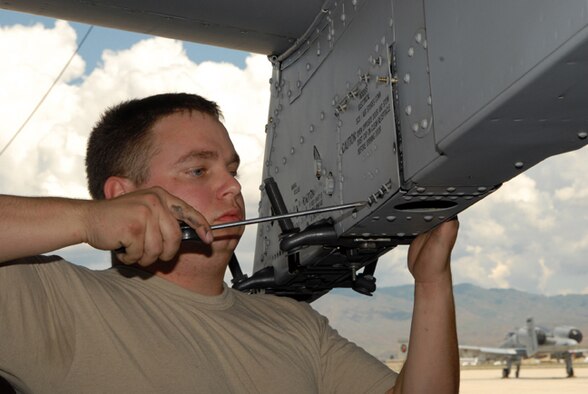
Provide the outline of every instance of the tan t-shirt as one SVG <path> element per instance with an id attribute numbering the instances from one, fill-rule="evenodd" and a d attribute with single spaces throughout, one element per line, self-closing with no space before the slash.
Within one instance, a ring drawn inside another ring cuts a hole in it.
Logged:
<path id="1" fill-rule="evenodd" d="M 221 296 L 209 297 L 198 295 L 162 279 L 128 267 L 96 271 L 73 265 L 55 257 L 35 257 L 0 267 L 0 373 L 20 391 L 36 393 L 342 393 L 383 392 L 393 385 L 397 375 L 359 347 L 340 337 L 327 321 L 306 304 L 270 295 L 248 295 L 225 287 Z"/>

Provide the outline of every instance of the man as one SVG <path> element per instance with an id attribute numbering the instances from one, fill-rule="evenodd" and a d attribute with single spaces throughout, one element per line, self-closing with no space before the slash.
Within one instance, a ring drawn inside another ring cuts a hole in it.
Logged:
<path id="1" fill-rule="evenodd" d="M 86 162 L 89 187 L 94 201 L 51 198 L 0 197 L 0 279 L 0 374 L 21 392 L 123 392 L 128 393 L 175 392 L 272 392 L 290 393 L 335 392 L 457 392 L 459 381 L 456 334 L 449 257 L 457 235 L 457 221 L 451 221 L 416 239 L 409 250 L 409 269 L 415 278 L 415 303 L 408 359 L 399 377 L 355 345 L 341 338 L 324 319 L 305 304 L 269 295 L 247 295 L 227 288 L 223 283 L 225 269 L 243 230 L 235 228 L 211 232 L 209 225 L 243 219 L 245 214 L 240 185 L 236 179 L 240 160 L 222 123 L 217 105 L 198 96 L 185 94 L 165 94 L 127 102 L 107 111 L 90 136 Z M 96 272 L 70 264 L 57 257 L 33 256 L 82 242 L 102 250 L 116 250 L 113 269 Z M 186 222 L 196 230 L 203 243 L 181 243 L 178 220 Z"/>

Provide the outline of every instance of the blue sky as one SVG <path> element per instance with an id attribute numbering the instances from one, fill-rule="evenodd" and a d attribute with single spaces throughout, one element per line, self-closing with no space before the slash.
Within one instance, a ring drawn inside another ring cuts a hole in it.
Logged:
<path id="1" fill-rule="evenodd" d="M 93 30 L 81 49 L 79 54 L 86 60 L 88 67 L 93 69 L 98 63 L 101 57 L 102 51 L 106 48 L 116 51 L 128 48 L 137 42 L 150 37 L 149 35 L 106 28 L 98 26 L 94 26 Z M 184 47 L 189 58 L 193 61 L 199 63 L 203 61 L 225 62 L 229 62 L 240 68 L 245 68 L 245 58 L 250 54 L 246 52 L 187 42 L 185 42 Z M 0 10 L 0 25 L 6 25 L 21 24 L 27 26 L 37 23 L 41 23 L 47 27 L 53 26 L 55 19 L 46 17 L 12 11 Z M 87 31 L 90 25 L 74 22 L 70 22 L 71 26 L 77 31 L 78 43 Z"/>

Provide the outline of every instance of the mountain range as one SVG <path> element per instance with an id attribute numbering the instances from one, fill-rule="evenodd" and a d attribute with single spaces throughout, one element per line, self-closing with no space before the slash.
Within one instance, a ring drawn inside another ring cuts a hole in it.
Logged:
<path id="1" fill-rule="evenodd" d="M 536 324 L 550 329 L 557 325 L 569 325 L 580 329 L 586 338 L 584 344 L 588 341 L 588 295 L 581 294 L 548 296 L 529 293 L 513 289 L 487 289 L 470 284 L 459 284 L 454 286 L 459 344 L 464 345 L 498 346 L 507 333 L 518 327 L 523 327 L 527 317 L 534 317 Z M 400 342 L 407 340 L 409 336 L 414 290 L 412 284 L 403 286 L 379 288 L 372 297 L 365 296 L 348 289 L 335 289 L 311 304 L 318 311 L 327 317 L 331 325 L 344 336 L 362 347 L 381 360 L 399 357 Z"/>

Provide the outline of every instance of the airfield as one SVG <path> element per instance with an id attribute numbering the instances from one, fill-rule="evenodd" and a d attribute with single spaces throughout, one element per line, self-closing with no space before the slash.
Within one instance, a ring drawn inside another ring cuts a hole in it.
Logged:
<path id="1" fill-rule="evenodd" d="M 531 393 L 535 394 L 548 393 L 584 394 L 588 392 L 588 364 L 577 362 L 574 366 L 575 378 L 566 378 L 563 365 L 542 365 L 530 366 L 526 365 L 522 368 L 518 379 L 513 377 L 506 379 L 501 379 L 501 367 L 461 367 L 460 394 L 486 394 L 493 393 L 510 394 Z"/>
<path id="2" fill-rule="evenodd" d="M 588 363 L 574 362 L 575 378 L 566 378 L 563 364 L 555 365 L 550 364 L 522 365 L 519 378 L 514 378 L 514 372 L 509 379 L 501 379 L 502 366 L 461 366 L 460 393 L 465 394 L 512 394 L 531 393 L 536 394 L 549 393 L 584 394 L 588 393 Z M 398 371 L 398 365 L 386 364 Z"/>

